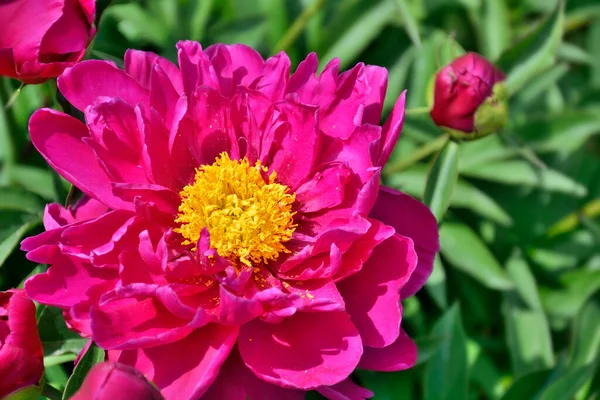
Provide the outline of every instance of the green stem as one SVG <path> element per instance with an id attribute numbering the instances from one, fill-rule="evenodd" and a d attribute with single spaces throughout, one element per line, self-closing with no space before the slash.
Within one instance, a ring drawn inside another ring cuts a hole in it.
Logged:
<path id="1" fill-rule="evenodd" d="M 510 145 L 512 145 L 521 156 L 532 164 L 541 169 L 546 169 L 547 167 L 543 161 L 539 159 L 533 150 L 532 150 L 523 143 L 508 133 L 504 132 L 502 135 Z"/>
<path id="2" fill-rule="evenodd" d="M 448 134 L 440 136 L 434 140 L 427 143 L 405 158 L 395 163 L 388 164 L 388 165 L 383 171 L 384 175 L 388 176 L 406 169 L 426 157 L 440 150 L 445 145 L 449 138 Z"/>
<path id="3" fill-rule="evenodd" d="M 276 44 L 273 49 L 273 53 L 277 51 L 286 50 L 294 43 L 307 24 L 311 17 L 319 11 L 325 3 L 325 0 L 315 0 L 313 4 L 303 10 L 303 11 L 296 19 L 280 40 Z"/>
<path id="4" fill-rule="evenodd" d="M 47 383 L 44 383 L 43 385 L 41 394 L 51 400 L 62 400 L 63 395 L 61 391 L 55 388 Z"/>
<path id="5" fill-rule="evenodd" d="M 430 108 L 428 107 L 418 107 L 416 108 L 406 109 L 405 111 L 405 115 L 416 115 L 425 114 L 430 112 Z"/>

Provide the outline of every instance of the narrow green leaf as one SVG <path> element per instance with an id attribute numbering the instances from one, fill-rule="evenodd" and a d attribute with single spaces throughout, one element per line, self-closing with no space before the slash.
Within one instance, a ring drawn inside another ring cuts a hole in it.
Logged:
<path id="1" fill-rule="evenodd" d="M 537 286 L 527 264 L 519 254 L 514 254 L 507 264 L 507 270 L 516 286 L 514 291 L 505 293 L 503 307 L 507 342 L 515 375 L 520 376 L 538 370 L 549 368 L 555 364 L 550 329 L 538 296 Z"/>
<path id="2" fill-rule="evenodd" d="M 378 3 L 365 12 L 364 15 L 348 28 L 328 50 L 323 57 L 320 57 L 320 70 L 332 59 L 336 57 L 340 59 L 340 69 L 343 69 L 355 60 L 355 59 L 369 44 L 394 17 L 394 4 L 390 1 L 383 1 Z"/>
<path id="3" fill-rule="evenodd" d="M 395 0 L 395 2 L 399 11 L 407 33 L 411 40 L 417 47 L 421 47 L 421 41 L 418 22 L 412 12 L 406 0 Z"/>
<path id="4" fill-rule="evenodd" d="M 433 270 L 426 284 L 425 288 L 436 304 L 436 305 L 442 309 L 447 309 L 447 297 L 446 276 L 442 262 L 438 253 L 435 258 Z"/>
<path id="5" fill-rule="evenodd" d="M 517 379 L 503 396 L 500 400 L 530 400 L 535 398 L 535 396 L 546 383 L 551 375 L 551 370 L 544 370 L 540 371 L 537 371 L 523 376 Z"/>
<path id="6" fill-rule="evenodd" d="M 471 276 L 485 286 L 491 289 L 500 290 L 506 290 L 514 288 L 514 284 L 508 275 L 502 268 L 485 244 L 471 228 L 462 224 L 451 222 L 445 222 L 440 229 L 440 243 L 442 255 L 456 268 Z"/>
<path id="7" fill-rule="evenodd" d="M 482 52 L 488 59 L 493 60 L 497 59 L 505 48 L 507 48 L 510 43 L 511 34 L 510 29 L 508 7 L 504 0 L 483 0 L 481 10 L 481 15 L 475 19 L 478 25 L 478 29 L 482 43 Z"/>
<path id="8" fill-rule="evenodd" d="M 459 151 L 459 144 L 450 140 L 446 144 L 435 159 L 428 176 L 424 194 L 424 201 L 429 207 L 438 221 L 441 221 L 450 204 L 454 190 L 458 177 Z"/>
<path id="9" fill-rule="evenodd" d="M 424 386 L 425 390 L 425 400 L 455 400 L 467 398 L 468 367 L 466 346 L 467 338 L 462 326 L 459 306 L 455 303 L 434 325 L 431 335 L 435 337 L 441 337 L 443 341 L 440 347 L 431 357 L 425 368 Z"/>
<path id="10" fill-rule="evenodd" d="M 600 291 L 597 291 L 584 305 L 578 314 L 574 322 L 573 331 L 573 345 L 571 355 L 570 365 L 574 367 L 579 367 L 592 362 L 597 359 L 600 352 Z"/>
<path id="11" fill-rule="evenodd" d="M 58 194 L 54 182 L 53 174 L 50 170 L 26 165 L 14 165 L 11 169 L 11 179 L 18 184 L 24 189 L 28 191 L 36 194 L 47 200 L 54 201 L 58 200 Z"/>
<path id="12" fill-rule="evenodd" d="M 82 350 L 89 340 L 81 337 L 76 333 L 68 329 L 64 320 L 61 309 L 55 307 L 43 306 L 39 309 L 37 319 L 38 329 L 44 349 L 44 354 L 46 357 L 51 356 L 59 356 L 70 353 L 77 354 Z"/>
<path id="13" fill-rule="evenodd" d="M 208 20 L 209 20 L 210 14 L 214 4 L 214 0 L 204 0 L 193 3 L 194 7 L 191 15 L 190 24 L 190 39 L 196 41 L 201 41 L 205 33 Z"/>
<path id="14" fill-rule="evenodd" d="M 489 181 L 512 185 L 531 187 L 535 187 L 550 191 L 554 191 L 568 194 L 580 197 L 586 195 L 587 191 L 586 187 L 575 181 L 569 177 L 555 170 L 549 168 L 541 169 L 536 167 L 525 161 L 515 160 L 495 162 L 466 169 L 462 171 L 464 175 Z"/>
<path id="15" fill-rule="evenodd" d="M 0 210 L 6 210 L 21 211 L 33 214 L 41 212 L 44 208 L 44 202 L 38 197 L 28 192 L 11 188 L 0 187 Z"/>
<path id="16" fill-rule="evenodd" d="M 20 212 L 8 211 L 0 214 L 0 220 L 2 221 L 0 225 L 0 268 L 18 245 L 27 232 L 28 232 L 42 221 L 39 216 L 26 214 Z"/>
<path id="17" fill-rule="evenodd" d="M 507 75 L 506 85 L 510 94 L 514 94 L 530 80 L 554 64 L 557 50 L 563 34 L 564 8 L 564 2 L 560 1 L 556 9 L 547 19 L 547 20 L 515 46 L 511 47 L 507 52 L 502 55 L 497 64 Z"/>
<path id="18" fill-rule="evenodd" d="M 549 385 L 543 392 L 539 399 L 540 400 L 572 399 L 579 389 L 591 379 L 594 373 L 596 366 L 594 363 L 574 368 L 570 368 L 563 374 Z"/>
<path id="19" fill-rule="evenodd" d="M 63 400 L 68 399 L 75 394 L 80 387 L 91 368 L 96 364 L 104 361 L 105 357 L 105 352 L 93 343 L 92 342 L 88 349 L 78 362 L 72 374 L 68 380 L 63 395 Z"/>
<path id="20" fill-rule="evenodd" d="M 401 93 L 407 86 L 407 80 L 409 69 L 415 58 L 415 47 L 411 47 L 406 51 L 405 51 L 391 67 L 389 70 L 389 81 L 386 96 L 384 102 L 384 112 L 387 112 L 392 109 Z"/>
<path id="21" fill-rule="evenodd" d="M 58 365 L 73 361 L 77 358 L 77 354 L 73 353 L 68 353 L 70 354 L 66 354 L 54 356 L 50 356 L 44 357 L 44 366 L 47 367 Z"/>

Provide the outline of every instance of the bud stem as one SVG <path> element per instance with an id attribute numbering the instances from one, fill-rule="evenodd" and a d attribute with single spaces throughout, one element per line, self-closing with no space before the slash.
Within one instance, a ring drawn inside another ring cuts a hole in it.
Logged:
<path id="1" fill-rule="evenodd" d="M 18 97 L 22 90 L 26 85 L 25 83 L 21 83 L 21 84 L 18 89 L 15 90 L 7 102 L 5 106 L 6 111 L 7 110 L 11 108 L 11 107 Z"/>
<path id="2" fill-rule="evenodd" d="M 416 108 L 406 109 L 405 111 L 405 115 L 418 115 L 422 114 L 429 113 L 430 109 L 429 107 L 418 107 Z"/>
<path id="3" fill-rule="evenodd" d="M 41 394 L 51 400 L 61 400 L 63 396 L 62 392 L 59 390 L 50 385 L 46 382 L 45 381 L 42 387 Z"/>
<path id="4" fill-rule="evenodd" d="M 388 176 L 406 169 L 422 159 L 440 150 L 445 145 L 449 138 L 449 134 L 444 134 L 427 143 L 405 158 L 395 163 L 390 163 L 383 171 L 384 175 Z"/>

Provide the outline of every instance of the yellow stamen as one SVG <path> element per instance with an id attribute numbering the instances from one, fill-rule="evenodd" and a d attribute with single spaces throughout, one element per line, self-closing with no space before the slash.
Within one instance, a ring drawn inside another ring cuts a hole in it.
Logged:
<path id="1" fill-rule="evenodd" d="M 292 207 L 295 200 L 295 194 L 290 194 L 287 186 L 275 182 L 277 175 L 274 171 L 267 177 L 266 173 L 268 169 L 258 161 L 251 167 L 247 158 L 238 161 L 230 159 L 228 153 L 221 153 L 214 163 L 197 169 L 194 182 L 183 189 L 180 193 L 182 200 L 176 222 L 181 225 L 174 230 L 184 237 L 183 245 L 197 245 L 202 228 L 206 227 L 210 234 L 210 245 L 223 257 L 233 262 L 240 261 L 249 267 L 254 263 L 267 263 L 272 260 L 276 260 L 282 252 L 289 253 L 284 243 L 290 240 L 295 229 Z"/>

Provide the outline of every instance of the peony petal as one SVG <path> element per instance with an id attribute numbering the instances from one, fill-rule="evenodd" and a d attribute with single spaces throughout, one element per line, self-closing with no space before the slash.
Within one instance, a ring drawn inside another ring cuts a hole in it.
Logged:
<path id="1" fill-rule="evenodd" d="M 161 57 L 154 53 L 150 52 L 129 49 L 125 52 L 124 61 L 124 71 L 130 76 L 143 88 L 147 90 L 151 89 L 151 76 L 155 66 L 159 66 L 162 71 L 168 76 L 170 82 L 175 90 L 179 93 L 183 93 L 183 86 L 180 72 L 175 64 L 165 58 Z"/>
<path id="2" fill-rule="evenodd" d="M 403 91 L 396 103 L 383 127 L 380 146 L 380 153 L 375 164 L 378 166 L 382 166 L 386 164 L 393 150 L 400 135 L 404 121 L 405 109 L 406 91 Z"/>
<path id="3" fill-rule="evenodd" d="M 278 150 L 273 157 L 271 163 L 266 163 L 271 169 L 276 171 L 279 180 L 294 190 L 308 175 L 312 169 L 320 149 L 320 141 L 317 120 L 317 109 L 301 104 L 297 98 L 289 97 L 285 102 L 280 103 L 277 107 L 281 113 L 280 118 L 289 124 L 289 131 L 282 139 Z"/>
<path id="4" fill-rule="evenodd" d="M 223 95 L 231 98 L 236 87 L 240 85 L 248 87 L 262 73 L 264 66 L 264 62 L 260 54 L 250 47 L 242 44 L 235 44 L 229 45 L 217 44 L 208 47 L 205 52 L 213 66 L 218 77 L 220 90 Z"/>
<path id="5" fill-rule="evenodd" d="M 407 282 L 417 263 L 417 257 L 410 239 L 395 235 L 386 240 L 377 246 L 370 257 L 359 272 L 339 282 L 338 287 L 346 303 L 346 309 L 358 330 L 365 345 L 375 347 L 386 347 L 395 341 L 399 334 L 401 316 L 400 289 Z"/>
<path id="6" fill-rule="evenodd" d="M 301 312 L 285 319 L 280 324 L 271 324 L 255 320 L 241 327 L 238 347 L 243 361 L 260 379 L 284 387 L 304 389 L 311 389 L 325 385 L 333 385 L 347 378 L 354 369 L 362 353 L 362 346 L 360 336 L 351 322 L 349 316 L 343 312 L 319 312 L 305 313 Z M 267 353 L 263 349 L 270 349 Z"/>
<path id="7" fill-rule="evenodd" d="M 412 296 L 424 285 L 432 270 L 435 255 L 439 250 L 439 236 L 437 223 L 430 211 L 424 204 L 405 194 L 386 187 L 381 187 L 377 201 L 369 216 L 394 227 L 397 233 L 412 239 L 418 256 L 418 264 L 410 279 L 402 289 L 402 299 Z"/>
<path id="8" fill-rule="evenodd" d="M 241 359 L 237 348 L 234 348 L 219 372 L 218 378 L 204 395 L 201 400 L 227 400 L 266 399 L 289 400 L 304 400 L 305 396 L 305 392 L 300 390 L 287 389 L 274 385 L 270 384 L 259 379 L 246 367 Z"/>
<path id="9" fill-rule="evenodd" d="M 374 348 L 365 346 L 363 355 L 358 366 L 363 369 L 376 371 L 391 372 L 403 370 L 413 367 L 417 359 L 417 347 L 413 340 L 401 329 L 398 339 L 395 342 L 384 348 Z"/>
<path id="10" fill-rule="evenodd" d="M 183 339 L 170 344 L 143 349 L 136 351 L 124 351 L 118 355 L 108 356 L 117 361 L 134 366 L 159 388 L 164 397 L 168 400 L 195 400 L 201 397 L 217 377 L 220 368 L 227 358 L 235 343 L 240 328 L 211 324 L 193 332 Z"/>
<path id="11" fill-rule="evenodd" d="M 155 296 L 157 286 L 139 283 L 135 283 L 117 289 L 102 296 L 100 303 L 97 307 L 92 308 L 90 314 L 91 319 L 92 339 L 101 347 L 108 349 L 133 349 L 170 343 L 183 338 L 194 330 L 188 325 L 190 321 L 176 317 L 167 310 Z"/>
<path id="12" fill-rule="evenodd" d="M 190 97 L 195 90 L 200 86 L 206 86 L 219 91 L 219 80 L 214 68 L 209 59 L 207 54 L 203 52 L 199 43 L 191 41 L 181 41 L 177 43 L 179 65 L 181 72 L 185 94 Z"/>
<path id="13" fill-rule="evenodd" d="M 29 131 L 33 144 L 52 167 L 62 176 L 89 196 L 97 199 L 113 209 L 131 209 L 131 205 L 124 202 L 113 195 L 109 178 L 99 165 L 95 154 L 92 149 L 82 142 L 83 138 L 87 137 L 88 133 L 84 125 L 76 119 L 63 113 L 48 109 L 41 109 L 34 113 L 29 122 Z"/>
<path id="14" fill-rule="evenodd" d="M 273 102 L 277 102 L 282 100 L 284 96 L 287 83 L 289 78 L 290 66 L 291 63 L 289 58 L 285 52 L 281 52 L 276 55 L 266 60 L 263 74 L 252 86 L 262 93 Z"/>
<path id="15" fill-rule="evenodd" d="M 148 104 L 148 91 L 142 87 L 130 76 L 124 71 L 118 68 L 112 63 L 107 61 L 93 60 L 88 60 L 77 64 L 70 68 L 66 69 L 62 75 L 58 78 L 57 82 L 59 90 L 69 102 L 79 110 L 84 111 L 87 106 L 94 104 L 96 98 L 105 96 L 106 97 L 119 98 L 128 104 L 133 107 L 140 102 L 144 104 Z"/>
<path id="16" fill-rule="evenodd" d="M 374 396 L 373 392 L 358 385 L 348 378 L 345 380 L 333 386 L 326 386 L 316 389 L 319 393 L 329 400 L 363 400 L 368 399 Z"/>
<path id="17" fill-rule="evenodd" d="M 42 274 L 35 275 L 27 280 L 24 286 L 28 296 L 38 302 L 58 307 L 70 307 L 88 298 L 87 291 L 96 285 L 113 280 L 117 278 L 117 271 L 109 268 L 96 268 L 85 262 L 77 259 L 60 255 L 56 257 L 48 271 Z"/>
<path id="18" fill-rule="evenodd" d="M 351 172 L 345 165 L 341 164 L 333 164 L 329 166 L 321 172 L 317 172 L 312 178 L 300 186 L 296 191 L 296 198 L 299 204 L 299 211 L 304 213 L 317 212 L 340 205 L 343 200 L 345 185 L 350 181 Z"/>

